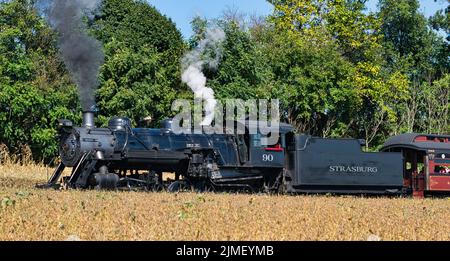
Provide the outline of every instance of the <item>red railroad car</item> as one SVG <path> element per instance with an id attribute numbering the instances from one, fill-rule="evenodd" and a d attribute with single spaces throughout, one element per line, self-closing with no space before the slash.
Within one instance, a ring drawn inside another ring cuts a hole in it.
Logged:
<path id="1" fill-rule="evenodd" d="M 389 138 L 385 143 L 381 151 L 388 152 L 402 152 L 404 159 L 404 186 L 407 190 L 412 192 L 415 197 L 422 197 L 426 194 L 445 192 L 450 192 L 450 135 L 437 135 L 410 133 L 396 136 Z"/>

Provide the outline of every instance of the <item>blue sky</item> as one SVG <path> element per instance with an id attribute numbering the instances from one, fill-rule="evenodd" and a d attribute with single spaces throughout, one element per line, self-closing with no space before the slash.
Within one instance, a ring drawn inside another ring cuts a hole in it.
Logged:
<path id="1" fill-rule="evenodd" d="M 267 15 L 272 13 L 272 5 L 268 4 L 266 0 L 146 0 L 152 5 L 156 7 L 159 11 L 172 19 L 185 37 L 188 38 L 192 33 L 190 22 L 196 15 L 208 18 L 217 18 L 221 16 L 224 10 L 228 8 L 237 9 L 242 12 L 249 15 Z M 437 3 L 433 0 L 420 0 L 421 4 L 421 11 L 428 16 L 434 14 L 437 10 L 445 8 L 447 4 L 447 0 L 437 0 Z M 378 0 L 368 0 L 368 10 L 375 11 Z"/>
<path id="2" fill-rule="evenodd" d="M 241 12 L 251 15 L 255 14 L 258 15 L 267 15 L 272 13 L 272 5 L 263 0 L 147 0 L 150 4 L 154 6 L 162 13 L 169 17 L 174 21 L 185 37 L 189 37 L 192 33 L 190 22 L 192 18 L 198 15 L 202 17 L 211 18 L 219 18 L 227 8 L 236 8 Z"/>

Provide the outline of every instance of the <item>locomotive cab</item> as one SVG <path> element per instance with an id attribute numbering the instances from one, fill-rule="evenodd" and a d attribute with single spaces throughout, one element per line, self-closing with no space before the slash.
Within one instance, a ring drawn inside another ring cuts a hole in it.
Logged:
<path id="1" fill-rule="evenodd" d="M 249 159 L 252 166 L 264 167 L 268 167 L 283 168 L 284 166 L 286 155 L 286 137 L 289 133 L 293 134 L 293 128 L 291 125 L 280 123 L 278 133 L 270 133 L 270 136 L 275 134 L 273 144 L 265 144 L 265 140 L 268 135 L 264 135 L 259 132 L 255 134 L 250 134 L 248 138 L 249 140 Z"/>
<path id="2" fill-rule="evenodd" d="M 293 131 L 292 126 L 287 124 L 280 124 L 278 128 L 272 133 L 268 133 L 269 137 L 276 135 L 273 144 L 266 144 L 267 135 L 261 132 L 261 127 L 260 122 L 247 120 L 235 122 L 234 130 L 225 130 L 225 134 L 215 134 L 211 135 L 212 146 L 218 156 L 218 170 L 211 180 L 217 187 L 237 187 L 248 188 L 253 191 L 260 187 L 264 187 L 271 190 L 277 190 L 279 184 L 278 180 L 282 178 L 284 167 L 286 152 L 286 140 L 285 136 Z M 241 130 L 238 133 L 237 129 Z"/>

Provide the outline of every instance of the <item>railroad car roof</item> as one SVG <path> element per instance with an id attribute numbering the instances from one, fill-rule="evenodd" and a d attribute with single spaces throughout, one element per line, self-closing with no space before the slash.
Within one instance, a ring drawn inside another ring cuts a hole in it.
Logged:
<path id="1" fill-rule="evenodd" d="M 440 150 L 450 150 L 450 135 L 423 134 L 415 133 L 406 133 L 408 134 L 403 134 L 391 137 L 384 144 L 382 150 L 398 147 L 403 147 L 421 150 L 437 149 Z"/>

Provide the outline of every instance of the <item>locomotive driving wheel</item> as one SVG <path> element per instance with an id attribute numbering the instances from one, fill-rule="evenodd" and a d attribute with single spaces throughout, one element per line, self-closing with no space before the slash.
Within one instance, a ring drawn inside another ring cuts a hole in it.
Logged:
<path id="1" fill-rule="evenodd" d="M 168 187 L 168 189 L 167 187 L 168 192 L 173 193 L 180 192 L 184 186 L 183 181 L 179 180 L 172 182 Z"/>

